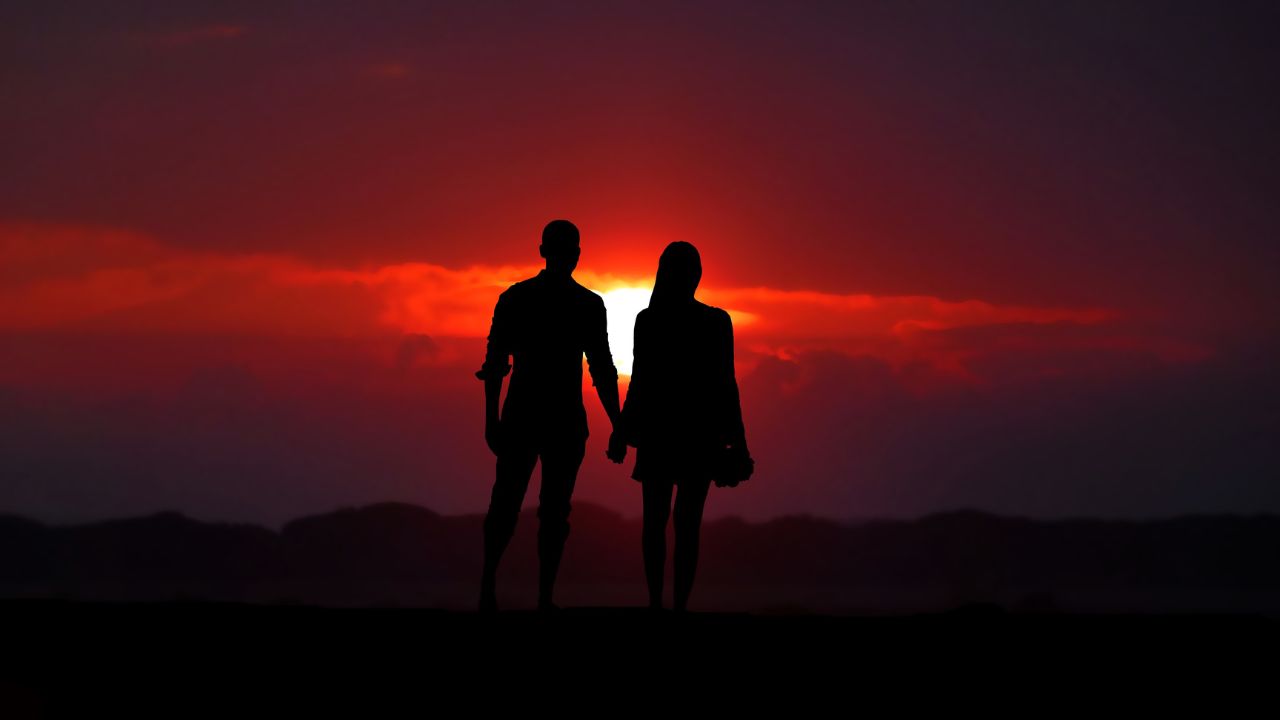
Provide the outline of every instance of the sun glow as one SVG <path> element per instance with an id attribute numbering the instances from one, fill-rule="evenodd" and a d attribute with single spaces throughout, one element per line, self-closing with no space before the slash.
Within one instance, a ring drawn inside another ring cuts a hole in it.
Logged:
<path id="1" fill-rule="evenodd" d="M 630 376 L 632 369 L 634 329 L 635 320 L 638 313 L 648 305 L 652 289 L 647 287 L 619 287 L 600 294 L 606 306 L 607 320 L 607 328 L 611 351 L 619 374 Z"/>

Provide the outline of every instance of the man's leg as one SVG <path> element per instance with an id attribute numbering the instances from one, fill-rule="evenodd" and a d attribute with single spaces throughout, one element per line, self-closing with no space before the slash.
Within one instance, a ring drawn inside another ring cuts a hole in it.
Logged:
<path id="1" fill-rule="evenodd" d="M 542 449 L 542 477 L 539 500 L 538 516 L 539 520 L 538 545 L 540 564 L 538 607 L 546 609 L 554 609 L 553 590 L 565 543 L 570 530 L 568 519 L 571 508 L 570 503 L 578 472 L 585 455 L 585 438 L 546 444 Z"/>
<path id="2" fill-rule="evenodd" d="M 484 539 L 484 564 L 481 585 L 480 611 L 496 611 L 496 572 L 502 556 L 514 533 L 520 511 L 537 458 L 536 448 L 523 443 L 513 443 L 498 456 L 496 466 L 496 477 L 483 527 Z"/>

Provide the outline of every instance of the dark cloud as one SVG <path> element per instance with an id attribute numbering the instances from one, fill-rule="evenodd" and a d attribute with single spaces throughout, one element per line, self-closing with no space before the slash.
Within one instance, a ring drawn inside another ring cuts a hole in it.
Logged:
<path id="1" fill-rule="evenodd" d="M 1269 440 L 1280 428 L 1280 387 L 1262 357 L 1232 356 L 1190 366 L 1119 360 L 1102 371 L 1035 377 L 981 387 L 942 379 L 936 392 L 921 395 L 908 391 L 914 380 L 896 376 L 878 359 L 824 353 L 763 362 L 741 382 L 748 433 L 762 470 L 754 497 L 721 495 L 736 502 L 720 509 L 768 506 L 780 511 L 806 511 L 816 507 L 837 508 L 851 515 L 909 515 L 964 506 L 1029 515 L 1147 516 L 1200 511 L 1280 510 L 1280 491 L 1271 480 L 1280 470 L 1280 455 Z M 1048 360 L 1069 369 L 1076 357 L 1069 351 Z"/>
<path id="2" fill-rule="evenodd" d="M 423 360 L 429 360 L 438 355 L 440 348 L 437 342 L 426 334 L 416 333 L 408 333 L 401 340 L 396 355 L 396 367 L 402 370 L 408 369 L 413 367 Z"/>
<path id="3" fill-rule="evenodd" d="M 236 39 L 247 33 L 249 28 L 243 25 L 227 23 L 216 23 L 202 26 L 154 34 L 144 37 L 147 42 L 156 46 L 176 48 L 204 42 L 224 41 Z"/>
<path id="4" fill-rule="evenodd" d="M 483 406 L 459 380 L 464 373 L 386 373 L 394 346 L 329 350 L 322 363 L 304 341 L 274 355 L 257 348 L 255 365 L 234 361 L 212 365 L 196 365 L 169 390 L 161 382 L 126 390 L 79 393 L 73 387 L 5 388 L 0 394 L 0 476 L 0 508 L 50 519 L 101 518 L 176 508 L 204 518 L 241 518 L 276 524 L 305 510 L 324 510 L 373 498 L 406 500 L 462 512 L 482 506 L 488 490 L 476 481 L 487 454 L 481 433 Z"/>
<path id="5" fill-rule="evenodd" d="M 896 369 L 876 358 L 823 351 L 780 357 L 744 354 L 740 382 L 748 438 L 758 464 L 756 477 L 738 488 L 714 492 L 707 513 L 764 518 L 793 513 L 846 517 L 915 515 L 963 507 L 1034 516 L 1161 516 L 1179 513 L 1280 511 L 1277 488 L 1280 387 L 1271 370 L 1280 354 L 1273 349 L 1186 365 L 1113 365 L 1104 372 L 1043 376 L 978 387 L 925 366 Z M 87 393 L 75 383 L 0 387 L 0 508 L 46 519 L 87 519 L 178 508 L 197 517 L 277 523 L 300 514 L 383 500 L 411 501 L 446 512 L 479 512 L 486 506 L 494 463 L 482 441 L 483 393 L 471 373 L 483 352 L 483 340 L 436 340 L 436 358 L 420 372 L 387 372 L 404 341 L 344 345 L 336 341 L 207 339 L 153 338 L 141 352 L 121 342 L 28 343 L 28 361 L 69 352 L 77 363 L 101 363 Z M 603 458 L 607 423 L 593 395 L 585 394 L 592 435 L 576 496 L 634 516 L 639 513 L 638 485 L 627 477 L 634 455 L 622 469 Z M 151 356 L 164 357 L 152 380 L 103 385 L 109 373 L 126 380 Z M 912 374 L 930 374 L 931 391 L 921 393 Z M 19 356 L 11 338 L 2 347 L 7 358 Z M 536 478 L 527 501 L 536 502 Z"/>

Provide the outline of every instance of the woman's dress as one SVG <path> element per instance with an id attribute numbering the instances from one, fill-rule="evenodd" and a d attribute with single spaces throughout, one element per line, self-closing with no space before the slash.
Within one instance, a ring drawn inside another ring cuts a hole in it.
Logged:
<path id="1" fill-rule="evenodd" d="M 636 448 L 636 463 L 631 477 L 637 481 L 686 482 L 710 482 L 718 452 L 727 445 L 742 442 L 743 433 L 738 391 L 734 372 L 732 323 L 727 311 L 693 300 L 675 305 L 643 309 L 636 318 L 632 374 L 623 409 L 623 427 L 629 444 Z"/>

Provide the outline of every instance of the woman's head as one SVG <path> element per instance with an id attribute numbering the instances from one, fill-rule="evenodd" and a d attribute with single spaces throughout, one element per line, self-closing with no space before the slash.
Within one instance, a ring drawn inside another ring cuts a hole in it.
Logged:
<path id="1" fill-rule="evenodd" d="M 702 271 L 699 253 L 692 244 L 682 241 L 670 242 L 661 255 L 649 306 L 691 302 L 700 279 Z"/>

